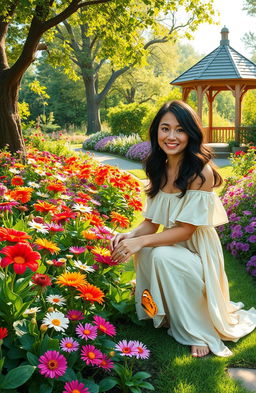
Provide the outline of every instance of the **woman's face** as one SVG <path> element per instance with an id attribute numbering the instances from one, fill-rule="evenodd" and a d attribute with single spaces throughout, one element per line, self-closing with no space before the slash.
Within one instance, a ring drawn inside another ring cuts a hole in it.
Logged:
<path id="1" fill-rule="evenodd" d="M 159 124 L 158 131 L 158 143 L 161 149 L 169 156 L 174 156 L 181 155 L 185 149 L 188 143 L 189 137 L 179 124 L 174 114 L 168 111 L 161 119 Z"/>

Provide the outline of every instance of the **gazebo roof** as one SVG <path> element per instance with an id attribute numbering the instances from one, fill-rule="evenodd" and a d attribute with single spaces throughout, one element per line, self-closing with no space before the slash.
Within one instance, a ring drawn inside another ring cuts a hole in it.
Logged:
<path id="1" fill-rule="evenodd" d="M 171 84 L 178 85 L 191 81 L 217 80 L 230 79 L 256 79 L 256 64 L 246 58 L 229 45 L 228 34 L 228 29 L 224 27 L 221 32 L 222 34 L 222 39 L 220 42 L 220 46 L 214 50 L 193 66 L 171 82 Z"/>

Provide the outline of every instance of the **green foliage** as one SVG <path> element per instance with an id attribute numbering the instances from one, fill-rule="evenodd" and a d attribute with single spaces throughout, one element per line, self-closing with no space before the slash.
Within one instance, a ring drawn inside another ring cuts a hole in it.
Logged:
<path id="1" fill-rule="evenodd" d="M 233 169 L 234 174 L 237 176 L 241 176 L 246 174 L 252 168 L 256 166 L 256 160 L 255 147 L 251 147 L 245 152 L 241 151 L 233 154 L 231 154 L 231 162 Z"/>
<path id="2" fill-rule="evenodd" d="M 148 109 L 148 105 L 135 103 L 130 104 L 120 104 L 119 106 L 110 109 L 108 115 L 108 119 L 111 129 L 113 135 L 117 135 L 121 134 L 128 135 L 135 132 L 140 134 L 142 130 L 141 124 L 143 119 L 147 113 Z"/>
<path id="3" fill-rule="evenodd" d="M 50 112 L 48 117 L 44 114 L 43 114 L 39 116 L 40 126 L 43 132 L 50 133 L 59 130 L 60 128 L 61 127 L 56 124 L 54 124 L 54 120 L 55 121 L 53 112 Z"/>

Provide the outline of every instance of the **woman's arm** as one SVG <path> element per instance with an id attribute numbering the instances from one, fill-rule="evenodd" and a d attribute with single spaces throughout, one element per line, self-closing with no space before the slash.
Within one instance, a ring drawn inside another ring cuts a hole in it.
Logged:
<path id="1" fill-rule="evenodd" d="M 139 226 L 135 228 L 130 232 L 129 233 L 129 238 L 133 238 L 141 236 L 155 233 L 158 229 L 160 225 L 160 224 L 151 223 L 153 222 L 149 219 L 145 219 Z"/>

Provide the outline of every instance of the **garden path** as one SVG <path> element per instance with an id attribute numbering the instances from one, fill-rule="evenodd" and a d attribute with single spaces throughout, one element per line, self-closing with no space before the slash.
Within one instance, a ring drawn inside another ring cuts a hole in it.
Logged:
<path id="1" fill-rule="evenodd" d="M 107 164 L 118 167 L 119 169 L 124 170 L 142 169 L 142 165 L 141 163 L 130 160 L 111 154 L 105 152 L 101 152 L 91 151 L 87 150 L 101 163 Z M 247 368 L 229 368 L 228 372 L 231 377 L 239 380 L 248 391 L 256 392 L 256 370 Z M 230 165 L 229 159 L 217 158 L 213 160 L 218 167 L 222 167 Z M 72 150 L 79 151 L 86 151 L 81 148 L 75 148 Z M 146 181 L 141 180 L 144 184 Z"/>

